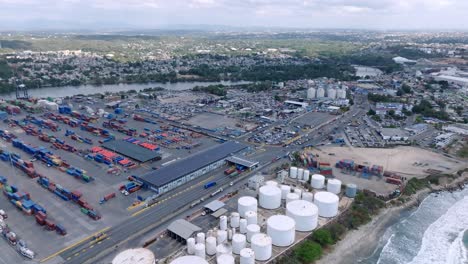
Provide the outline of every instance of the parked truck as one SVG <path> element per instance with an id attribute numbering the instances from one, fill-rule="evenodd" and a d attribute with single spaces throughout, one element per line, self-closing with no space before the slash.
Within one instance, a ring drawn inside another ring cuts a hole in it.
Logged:
<path id="1" fill-rule="evenodd" d="M 207 189 L 216 185 L 217 183 L 215 181 L 212 181 L 207 183 L 204 185 L 205 190 L 206 189 Z"/>

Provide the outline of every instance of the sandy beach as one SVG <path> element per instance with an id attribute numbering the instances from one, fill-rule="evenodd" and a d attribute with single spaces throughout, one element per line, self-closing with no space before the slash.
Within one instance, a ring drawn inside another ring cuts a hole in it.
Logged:
<path id="1" fill-rule="evenodd" d="M 447 188 L 456 186 L 460 183 L 468 181 L 468 172 L 466 172 L 461 176 L 446 186 L 433 186 L 433 190 L 428 189 L 424 189 L 411 196 L 404 204 L 396 207 L 389 207 L 384 209 L 367 224 L 360 227 L 359 229 L 348 232 L 342 240 L 326 251 L 327 253 L 318 261 L 315 263 L 322 264 L 326 264 L 330 263 L 337 264 L 343 264 L 356 263 L 355 260 L 364 258 L 370 256 L 374 251 L 381 236 L 385 233 L 386 229 L 397 221 L 403 211 L 417 205 L 432 191 L 442 190 Z"/>

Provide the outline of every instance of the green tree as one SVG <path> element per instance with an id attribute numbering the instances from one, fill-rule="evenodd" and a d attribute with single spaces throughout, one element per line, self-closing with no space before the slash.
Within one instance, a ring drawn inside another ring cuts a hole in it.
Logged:
<path id="1" fill-rule="evenodd" d="M 336 241 L 338 241 L 342 235 L 346 232 L 346 227 L 341 224 L 337 223 L 333 223 L 335 224 L 332 224 L 327 228 L 329 231 L 333 240 Z"/>
<path id="2" fill-rule="evenodd" d="M 310 263 L 314 261 L 319 259 L 322 256 L 323 252 L 322 247 L 318 243 L 306 240 L 301 244 L 293 250 L 293 255 L 303 263 Z"/>
<path id="3" fill-rule="evenodd" d="M 334 243 L 334 241 L 329 230 L 325 229 L 319 229 L 313 233 L 312 238 L 322 246 L 324 247 L 328 245 L 330 245 Z"/>
<path id="4" fill-rule="evenodd" d="M 375 110 L 371 109 L 367 112 L 367 115 L 372 116 L 374 116 L 376 114 Z"/>

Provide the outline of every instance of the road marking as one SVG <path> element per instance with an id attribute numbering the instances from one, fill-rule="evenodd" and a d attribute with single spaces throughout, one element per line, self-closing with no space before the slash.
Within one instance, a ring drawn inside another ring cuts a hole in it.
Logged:
<path id="1" fill-rule="evenodd" d="M 68 250 L 84 242 L 94 236 L 109 229 L 111 227 L 107 227 L 89 236 L 82 239 L 67 247 L 66 247 L 59 251 L 41 260 L 40 263 L 46 262 L 47 261 Z"/>
<path id="2" fill-rule="evenodd" d="M 80 253 L 78 252 L 79 253 L 75 253 L 74 256 L 79 256 Z"/>
<path id="3" fill-rule="evenodd" d="M 89 247 L 90 249 L 94 247 L 94 245 L 92 245 Z"/>
<path id="4" fill-rule="evenodd" d="M 81 252 L 85 252 L 87 249 L 86 248 L 81 251 Z"/>
<path id="5" fill-rule="evenodd" d="M 67 261 L 71 259 L 73 257 L 69 257 L 68 256 Z"/>

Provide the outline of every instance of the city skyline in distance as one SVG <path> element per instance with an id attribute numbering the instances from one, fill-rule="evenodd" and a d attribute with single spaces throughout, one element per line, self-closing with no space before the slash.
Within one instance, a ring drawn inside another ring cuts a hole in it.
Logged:
<path id="1" fill-rule="evenodd" d="M 255 28 L 259 29 L 272 28 L 295 29 L 334 29 L 338 28 L 382 30 L 468 30 L 468 18 L 463 11 L 468 10 L 468 2 L 461 0 L 383 0 L 379 1 L 369 0 L 239 0 L 235 1 L 221 0 L 176 0 L 172 1 L 156 0 L 143 0 L 139 1 L 125 0 L 18 0 L 0 0 L 0 30 L 86 30 L 90 31 L 109 30 L 154 29 L 200 29 L 209 28 L 214 30 Z"/>

